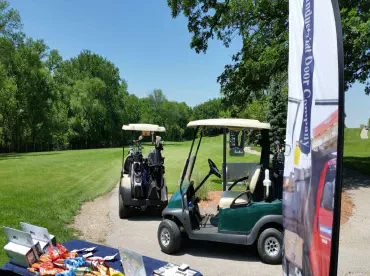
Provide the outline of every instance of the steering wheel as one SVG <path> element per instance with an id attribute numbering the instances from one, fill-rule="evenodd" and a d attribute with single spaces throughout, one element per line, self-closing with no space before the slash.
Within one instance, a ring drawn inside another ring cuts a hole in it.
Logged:
<path id="1" fill-rule="evenodd" d="M 218 177 L 219 178 L 221 178 L 221 174 L 218 169 L 214 162 L 210 159 L 208 159 L 208 161 L 210 169 L 210 173 L 211 173 Z"/>

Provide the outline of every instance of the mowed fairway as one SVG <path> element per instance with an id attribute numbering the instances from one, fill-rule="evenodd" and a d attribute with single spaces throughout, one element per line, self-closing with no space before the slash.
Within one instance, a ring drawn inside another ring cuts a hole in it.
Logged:
<path id="1" fill-rule="evenodd" d="M 18 228 L 20 222 L 28 222 L 48 228 L 51 233 L 57 236 L 58 241 L 62 242 L 73 238 L 74 230 L 66 226 L 71 223 L 83 201 L 90 200 L 111 190 L 119 180 L 122 152 L 120 148 L 107 149 L 84 150 L 17 154 L 0 154 L 0 219 L 1 225 Z M 165 142 L 163 154 L 165 156 L 166 178 L 169 194 L 177 190 L 177 185 L 191 144 L 190 140 L 185 142 Z M 211 158 L 221 170 L 222 158 L 222 136 L 203 138 L 193 174 L 198 174 L 203 177 L 208 173 L 209 169 L 207 159 Z M 0 265 L 7 261 L 3 248 L 6 241 L 5 237 L 1 232 L 0 237 Z M 258 161 L 259 157 L 248 154 L 244 157 L 230 157 L 229 161 Z M 209 179 L 212 183 L 212 189 L 221 189 L 221 181 L 213 176 Z M 144 155 L 153 147 L 144 143 Z"/>
<path id="2" fill-rule="evenodd" d="M 177 190 L 180 177 L 191 146 L 191 141 L 187 141 L 185 142 L 171 142 L 165 143 L 164 147 L 163 156 L 165 157 L 166 181 L 168 188 L 170 194 Z M 222 155 L 223 151 L 222 142 L 222 135 L 218 136 L 210 137 L 204 137 L 201 143 L 194 168 L 193 176 L 199 176 L 198 178 L 204 178 L 209 171 L 208 158 L 212 159 L 220 171 L 222 171 Z M 230 156 L 227 152 L 227 162 L 258 162 L 261 157 L 246 153 L 244 157 L 238 157 Z M 209 180 L 212 184 L 211 188 L 214 190 L 222 190 L 221 179 L 218 178 L 212 175 Z M 197 145 L 197 139 L 193 151 L 193 155 Z"/>
<path id="3" fill-rule="evenodd" d="M 58 241 L 62 242 L 73 237 L 73 230 L 65 225 L 71 223 L 80 206 L 83 201 L 92 199 L 109 191 L 115 186 L 119 177 L 122 150 L 118 149 L 99 149 L 95 150 L 87 150 L 52 152 L 20 154 L 0 155 L 0 224 L 11 227 L 19 228 L 19 222 L 27 222 L 42 226 L 47 227 L 51 233 L 56 235 Z M 1 230 L 0 237 L 0 265 L 7 261 L 3 248 L 7 240 Z"/>
<path id="4" fill-rule="evenodd" d="M 350 168 L 362 172 L 362 173 L 370 175 L 370 139 L 361 139 L 360 136 L 361 129 L 357 128 L 345 128 L 344 152 L 344 167 Z"/>

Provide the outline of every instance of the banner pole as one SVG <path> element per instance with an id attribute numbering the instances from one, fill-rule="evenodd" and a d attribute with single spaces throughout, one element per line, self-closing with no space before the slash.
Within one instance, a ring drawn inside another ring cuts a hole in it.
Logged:
<path id="1" fill-rule="evenodd" d="M 339 242 L 340 230 L 341 201 L 343 170 L 343 155 L 344 133 L 344 102 L 345 98 L 344 93 L 344 64 L 343 41 L 342 27 L 338 0 L 331 0 L 334 14 L 337 36 L 338 65 L 338 85 L 339 101 L 338 110 L 339 108 L 338 117 L 338 133 L 337 156 L 336 182 L 334 196 L 334 207 L 331 250 L 331 258 L 329 275 L 333 276 L 337 275 L 338 267 Z"/>

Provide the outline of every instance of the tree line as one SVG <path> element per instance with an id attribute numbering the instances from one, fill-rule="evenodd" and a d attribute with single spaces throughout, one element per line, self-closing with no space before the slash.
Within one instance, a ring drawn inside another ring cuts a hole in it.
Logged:
<path id="1" fill-rule="evenodd" d="M 168 100 L 160 89 L 155 89 L 147 97 L 141 98 L 129 93 L 127 82 L 120 77 L 119 70 L 112 62 L 103 57 L 88 50 L 84 50 L 76 57 L 66 60 L 55 49 L 51 49 L 41 40 L 37 40 L 27 37 L 22 31 L 22 25 L 20 16 L 17 10 L 10 8 L 7 1 L 0 0 L 0 148 L 2 152 L 18 152 L 60 149 L 75 149 L 117 146 L 122 145 L 122 125 L 132 123 L 149 123 L 158 124 L 166 127 L 167 131 L 164 135 L 165 139 L 178 141 L 189 138 L 191 134 L 186 128 L 187 123 L 192 119 L 201 119 L 208 115 L 218 117 L 222 109 L 220 99 L 211 100 L 203 105 L 192 108 L 185 103 Z M 204 105 L 210 106 L 204 110 Z M 214 110 L 208 110 L 213 105 Z"/>

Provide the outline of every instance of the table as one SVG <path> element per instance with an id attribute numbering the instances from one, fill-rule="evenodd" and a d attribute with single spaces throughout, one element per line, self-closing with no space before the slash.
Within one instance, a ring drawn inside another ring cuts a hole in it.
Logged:
<path id="1" fill-rule="evenodd" d="M 78 249 L 83 248 L 96 247 L 96 251 L 94 252 L 94 256 L 98 256 L 102 257 L 118 253 L 114 261 L 107 261 L 107 264 L 113 268 L 122 272 L 124 272 L 120 259 L 119 251 L 117 249 L 109 247 L 80 240 L 71 240 L 62 244 L 69 250 Z M 142 256 L 147 276 L 150 276 L 154 273 L 152 272 L 168 263 L 163 261 L 162 261 L 145 256 Z M 10 263 L 6 263 L 1 269 L 10 271 L 26 276 L 36 276 L 32 273 L 27 270 L 27 269 Z M 201 276 L 203 275 L 199 272 L 193 276 Z"/>

